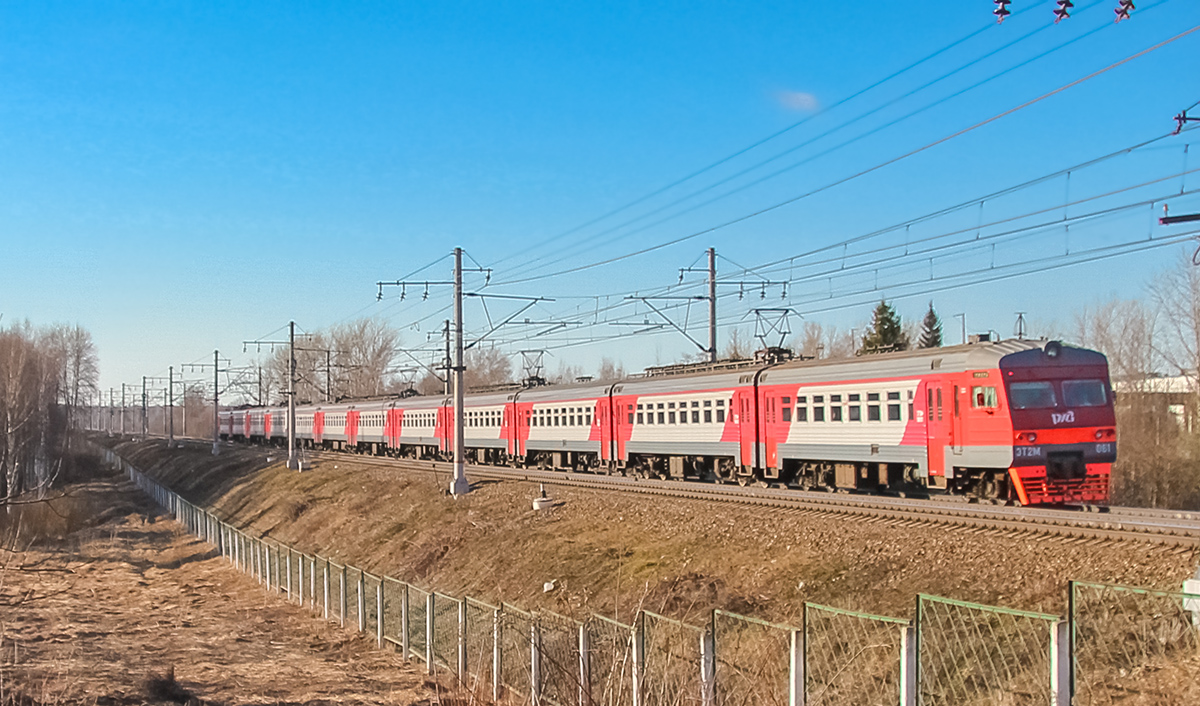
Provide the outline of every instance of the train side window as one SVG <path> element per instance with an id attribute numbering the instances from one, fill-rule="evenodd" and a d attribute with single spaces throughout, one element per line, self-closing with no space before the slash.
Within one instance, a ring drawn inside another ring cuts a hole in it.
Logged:
<path id="1" fill-rule="evenodd" d="M 998 401 L 996 388 L 992 386 L 974 386 L 971 393 L 972 407 L 977 408 L 994 408 L 998 407 Z"/>
<path id="2" fill-rule="evenodd" d="M 848 408 L 848 417 L 849 421 L 856 422 L 861 421 L 861 406 L 857 404 L 851 404 Z M 858 395 L 852 395 L 852 399 Z"/>
<path id="3" fill-rule="evenodd" d="M 691 412 L 691 421 L 694 425 L 700 423 L 700 414 L 699 410 L 693 409 Z"/>
<path id="4" fill-rule="evenodd" d="M 657 423 L 661 425 L 666 423 L 665 420 L 664 412 L 660 411 L 657 414 Z"/>
<path id="5" fill-rule="evenodd" d="M 716 409 L 716 423 L 724 423 L 726 419 L 725 409 L 720 408 L 721 401 L 718 401 L 718 409 Z"/>
<path id="6" fill-rule="evenodd" d="M 704 409 L 704 423 L 712 423 L 712 409 Z"/>
<path id="7" fill-rule="evenodd" d="M 829 408 L 830 416 L 830 421 L 837 422 L 843 421 L 843 408 L 839 405 L 834 405 Z"/>
<path id="8" fill-rule="evenodd" d="M 792 409 L 790 405 L 791 404 L 787 404 L 788 398 L 784 398 L 785 404 L 782 408 L 782 421 L 791 423 L 792 419 Z"/>
<path id="9" fill-rule="evenodd" d="M 901 410 L 901 406 L 900 402 L 901 396 L 899 392 L 887 392 L 887 399 L 889 403 L 887 406 L 888 421 L 902 421 Z"/>
<path id="10" fill-rule="evenodd" d="M 812 418 L 814 422 L 821 422 L 825 421 L 825 407 L 822 405 L 814 405 L 812 409 Z M 815 401 L 821 398 L 814 398 Z"/>
<path id="11" fill-rule="evenodd" d="M 796 409 L 796 421 L 801 422 L 808 422 L 808 410 L 807 406 L 798 406 Z"/>
<path id="12" fill-rule="evenodd" d="M 654 424 L 654 412 L 649 410 L 646 414 L 646 424 Z"/>

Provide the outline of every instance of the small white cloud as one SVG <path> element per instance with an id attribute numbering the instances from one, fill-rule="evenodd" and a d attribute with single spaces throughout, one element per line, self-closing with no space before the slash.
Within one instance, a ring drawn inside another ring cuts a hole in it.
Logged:
<path id="1" fill-rule="evenodd" d="M 777 99 L 782 106 L 790 110 L 805 112 L 812 112 L 818 110 L 820 106 L 819 101 L 815 95 L 810 93 L 798 91 L 779 91 L 777 94 Z"/>

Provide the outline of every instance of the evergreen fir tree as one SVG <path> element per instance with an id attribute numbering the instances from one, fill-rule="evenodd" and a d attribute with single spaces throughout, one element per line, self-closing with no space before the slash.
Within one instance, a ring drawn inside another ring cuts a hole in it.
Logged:
<path id="1" fill-rule="evenodd" d="M 883 299 L 875 309 L 872 323 L 862 341 L 864 352 L 899 350 L 907 350 L 910 344 L 909 340 L 903 329 L 901 319 L 893 307 Z"/>
<path id="2" fill-rule="evenodd" d="M 929 308 L 923 319 L 921 335 L 918 342 L 917 347 L 923 349 L 941 347 L 943 344 L 943 338 L 942 325 L 939 317 L 934 309 L 932 301 L 930 301 Z"/>

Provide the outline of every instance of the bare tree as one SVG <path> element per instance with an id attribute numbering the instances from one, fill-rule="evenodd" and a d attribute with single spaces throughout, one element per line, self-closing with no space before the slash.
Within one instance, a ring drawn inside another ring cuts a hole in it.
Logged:
<path id="1" fill-rule="evenodd" d="M 827 342 L 825 329 L 820 323 L 813 321 L 805 321 L 797 342 L 793 340 L 792 347 L 795 353 L 803 357 L 816 359 L 826 357 Z"/>
<path id="2" fill-rule="evenodd" d="M 332 388 L 335 398 L 378 396 L 388 391 L 395 357 L 400 338 L 399 333 L 386 322 L 376 319 L 365 318 L 333 327 L 329 334 L 332 352 L 331 366 L 328 374 L 333 376 Z"/>
<path id="3" fill-rule="evenodd" d="M 467 389 L 509 383 L 513 382 L 511 362 L 507 355 L 495 348 L 480 348 L 476 347 L 466 351 L 464 358 L 464 380 Z"/>
<path id="4" fill-rule="evenodd" d="M 78 327 L 59 326 L 40 334 L 26 321 L 0 330 L 0 498 L 8 499 L 30 491 L 43 494 L 55 477 L 66 448 L 67 424 L 78 416 L 71 410 L 81 410 L 95 395 L 96 359 L 90 334 Z"/>
<path id="5" fill-rule="evenodd" d="M 603 382 L 610 382 L 622 380 L 626 377 L 626 372 L 623 364 L 606 356 L 601 359 L 599 368 L 595 380 Z"/>
<path id="6" fill-rule="evenodd" d="M 726 346 L 721 355 L 721 358 L 727 360 L 743 360 L 747 359 L 752 355 L 754 348 L 752 341 L 742 331 L 740 327 L 734 327 L 730 332 Z"/>

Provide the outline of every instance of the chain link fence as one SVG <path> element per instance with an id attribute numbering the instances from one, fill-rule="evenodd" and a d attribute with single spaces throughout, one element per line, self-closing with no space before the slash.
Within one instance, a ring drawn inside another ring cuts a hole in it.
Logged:
<path id="1" fill-rule="evenodd" d="M 971 603 L 921 594 L 918 598 L 917 617 L 920 697 L 922 706 L 992 706 L 996 704 L 1018 706 L 1051 704 L 1054 683 L 1054 650 L 1060 619 L 1056 616 Z"/>
<path id="2" fill-rule="evenodd" d="M 713 642 L 719 646 L 715 662 L 715 675 L 720 684 L 715 701 L 723 706 L 788 706 L 793 663 L 799 644 L 796 640 L 801 633 L 798 629 L 716 609 L 713 614 Z"/>
<path id="3" fill-rule="evenodd" d="M 470 598 L 465 598 L 466 627 L 465 634 L 466 668 L 467 676 L 465 687 L 478 698 L 486 699 L 493 697 L 493 682 L 494 652 L 497 645 L 496 634 L 499 624 L 499 608 Z"/>
<path id="4" fill-rule="evenodd" d="M 804 603 L 804 665 L 806 706 L 879 706 L 902 703 L 902 668 L 909 621 L 900 619 L 857 612 L 811 603 Z"/>
<path id="5" fill-rule="evenodd" d="M 1071 582 L 1069 600 L 1074 662 L 1075 704 L 1082 706 L 1105 706 L 1130 703 L 1200 703 L 1200 595 L 1085 582 Z"/>
<path id="6" fill-rule="evenodd" d="M 429 663 L 428 657 L 429 647 L 426 640 L 427 629 L 429 621 L 428 605 L 431 594 L 411 585 L 407 585 L 407 621 L 403 628 L 407 637 L 407 643 L 410 655 Z"/>
<path id="7" fill-rule="evenodd" d="M 452 597 L 438 593 L 433 593 L 433 600 L 434 611 L 433 616 L 433 655 L 435 664 L 457 674 L 458 664 L 459 622 L 459 601 Z"/>
<path id="8" fill-rule="evenodd" d="M 642 611 L 639 616 L 640 624 L 635 625 L 635 659 L 640 656 L 641 677 L 639 685 L 642 706 L 678 706 L 701 703 L 703 693 L 701 675 L 701 640 L 705 633 L 705 629 L 647 611 Z"/>
<path id="9" fill-rule="evenodd" d="M 550 612 L 538 612 L 536 618 L 540 645 L 539 656 L 541 664 L 541 697 L 545 703 L 567 706 L 584 702 L 590 695 L 590 686 L 584 672 L 588 664 L 581 660 L 580 639 L 582 624 L 578 621 Z"/>
<path id="10" fill-rule="evenodd" d="M 596 614 L 581 622 L 551 613 L 532 614 L 509 605 L 494 606 L 468 598 L 456 599 L 252 535 L 191 504 L 105 450 L 101 452 L 191 533 L 211 543 L 236 568 L 325 619 L 376 635 L 376 640 L 424 663 L 431 674 L 438 667 L 460 678 L 462 686 L 480 700 L 557 706 L 704 706 L 797 705 L 1021 706 L 1039 704 L 1098 706 L 1200 703 L 1200 595 L 1085 582 L 1070 583 L 1067 618 L 919 594 L 914 622 L 807 603 L 800 629 L 715 609 L 709 625 L 700 627 L 642 610 L 630 626 Z"/>

